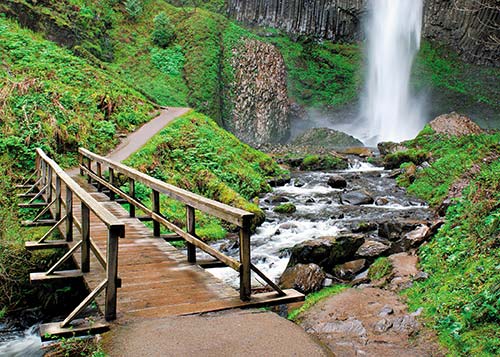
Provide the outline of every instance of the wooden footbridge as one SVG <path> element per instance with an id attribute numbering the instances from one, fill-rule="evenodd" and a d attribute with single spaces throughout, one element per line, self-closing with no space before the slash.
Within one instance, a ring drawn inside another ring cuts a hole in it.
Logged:
<path id="1" fill-rule="evenodd" d="M 28 249 L 66 249 L 66 254 L 45 272 L 32 273 L 30 277 L 32 283 L 62 279 L 83 278 L 90 293 L 62 322 L 41 325 L 41 336 L 86 333 L 90 330 L 105 330 L 110 326 L 107 322 L 117 319 L 121 321 L 139 318 L 162 317 L 197 313 L 244 307 L 255 307 L 289 303 L 303 300 L 305 296 L 292 289 L 282 290 L 251 263 L 250 228 L 253 214 L 203 197 L 158 180 L 127 166 L 81 148 L 79 152 L 80 162 L 80 176 L 71 177 L 40 149 L 37 150 L 36 170 L 32 184 L 22 185 L 27 191 L 18 196 L 26 200 L 20 207 L 38 208 L 39 212 L 31 221 L 22 222 L 27 226 L 49 226 L 49 230 L 37 241 L 25 243 Z M 229 257 L 199 239 L 196 234 L 196 215 L 198 211 L 220 219 L 236 227 L 239 235 L 239 260 Z M 185 228 L 173 223 L 162 213 L 161 202 L 162 195 L 178 201 L 186 206 Z M 223 283 L 204 269 L 208 268 L 226 266 L 238 271 L 240 278 L 239 292 Z M 82 319 L 88 306 L 95 301 L 106 321 L 93 321 Z M 251 272 L 266 282 L 269 292 L 253 294 L 251 284 Z M 142 202 L 135 194 L 137 182 L 151 191 L 151 205 Z M 167 242 L 186 241 L 187 256 Z M 201 250 L 215 259 L 208 261 L 197 261 L 196 250 Z M 69 259 L 79 268 L 75 270 L 60 270 Z M 52 239 L 56 230 L 60 232 L 61 240 Z M 144 221 L 152 221 L 152 229 L 145 226 Z M 171 233 L 162 235 L 162 229 Z"/>

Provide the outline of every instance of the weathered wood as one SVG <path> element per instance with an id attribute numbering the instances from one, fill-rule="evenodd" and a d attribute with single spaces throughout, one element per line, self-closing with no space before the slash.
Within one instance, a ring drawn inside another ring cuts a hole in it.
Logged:
<path id="1" fill-rule="evenodd" d="M 173 242 L 184 241 L 184 239 L 180 236 L 176 234 L 163 234 L 162 233 L 161 238 L 167 242 Z"/>
<path id="2" fill-rule="evenodd" d="M 81 234 L 82 238 L 81 255 L 81 268 L 82 272 L 86 273 L 90 271 L 90 211 L 88 207 L 82 201 L 81 208 L 81 217 L 82 229 Z"/>
<path id="3" fill-rule="evenodd" d="M 108 168 L 109 178 L 109 184 L 114 187 L 115 177 L 114 173 L 114 169 L 110 167 Z M 110 200 L 114 200 L 114 195 L 113 191 L 110 190 L 109 195 Z M 88 173 L 92 172 L 89 169 Z M 88 176 L 89 177 L 91 177 L 90 173 Z"/>
<path id="4" fill-rule="evenodd" d="M 228 267 L 224 263 L 218 260 L 199 260 L 195 263 L 201 267 L 205 269 L 215 268 L 219 268 Z"/>
<path id="5" fill-rule="evenodd" d="M 55 271 L 70 258 L 71 258 L 74 252 L 82 245 L 82 241 L 80 241 L 77 243 L 56 262 L 45 274 L 48 275 L 54 274 Z"/>
<path id="6" fill-rule="evenodd" d="M 65 208 L 66 212 L 65 233 L 65 237 L 67 242 L 69 242 L 73 241 L 73 194 L 71 190 L 67 187 L 66 188 L 66 196 L 65 203 L 66 207 Z"/>
<path id="7" fill-rule="evenodd" d="M 29 204 L 27 203 L 19 203 L 18 206 L 20 208 L 43 208 L 47 206 L 47 203 L 43 202 L 37 202 Z"/>
<path id="8" fill-rule="evenodd" d="M 28 250 L 39 250 L 48 249 L 67 248 L 69 243 L 64 240 L 48 240 L 50 241 L 45 241 L 42 243 L 37 242 L 39 241 L 31 241 L 25 242 L 25 248 Z"/>
<path id="9" fill-rule="evenodd" d="M 190 206 L 186 206 L 186 229 L 188 233 L 195 237 L 196 237 L 195 230 L 195 210 L 194 208 Z M 187 258 L 189 263 L 196 263 L 196 246 L 191 243 L 187 242 Z"/>
<path id="10" fill-rule="evenodd" d="M 102 164 L 98 162 L 96 164 L 96 173 L 98 177 L 102 178 Z M 97 182 L 97 186 L 98 192 L 101 192 L 103 187 L 101 183 Z"/>
<path id="11" fill-rule="evenodd" d="M 129 178 L 128 180 L 129 186 L 129 196 L 133 199 L 135 199 L 135 181 L 133 178 Z M 135 208 L 134 204 L 130 203 L 129 204 L 129 216 L 131 217 L 135 217 Z"/>
<path id="12" fill-rule="evenodd" d="M 54 200 L 49 203 L 48 203 L 46 207 L 41 210 L 33 220 L 33 222 L 35 222 L 39 220 L 42 216 L 49 212 L 50 206 L 52 206 L 55 202 L 55 200 Z"/>
<path id="13" fill-rule="evenodd" d="M 240 260 L 241 264 L 240 269 L 240 296 L 241 300 L 246 301 L 250 300 L 251 290 L 251 271 L 250 266 L 251 262 L 250 255 L 250 233 L 249 228 L 245 227 L 246 228 L 240 228 L 239 236 L 240 250 Z"/>
<path id="14" fill-rule="evenodd" d="M 35 222 L 31 221 L 25 221 L 21 222 L 21 225 L 25 227 L 37 227 L 48 226 L 52 226 L 57 223 L 57 221 L 53 219 L 47 219 L 43 220 L 39 220 Z"/>
<path id="15" fill-rule="evenodd" d="M 285 296 L 286 294 L 281 288 L 264 274 L 253 264 L 250 264 L 251 269 L 271 287 L 278 293 L 278 296 Z"/>
<path id="16" fill-rule="evenodd" d="M 159 192 L 153 189 L 152 194 L 152 211 L 157 214 L 160 214 L 160 199 Z M 156 237 L 160 237 L 161 232 L 160 231 L 160 223 L 157 221 L 153 221 L 153 235 Z"/>
<path id="17" fill-rule="evenodd" d="M 44 272 L 30 273 L 30 283 L 39 283 L 57 280 L 66 279 L 70 279 L 81 278 L 84 274 L 79 270 L 67 270 L 65 271 L 56 271 L 52 274 L 48 275 Z"/>
<path id="18" fill-rule="evenodd" d="M 62 337 L 69 337 L 90 335 L 103 333 L 109 331 L 110 327 L 109 324 L 98 321 L 89 321 L 87 324 L 75 326 L 70 326 L 66 328 L 61 328 L 59 322 L 51 323 L 41 324 L 39 328 L 42 341 L 47 341 L 61 338 Z"/>
<path id="19" fill-rule="evenodd" d="M 56 196 L 54 219 L 59 220 L 61 217 L 61 180 L 59 176 L 56 176 L 55 194 Z"/>
<path id="20" fill-rule="evenodd" d="M 61 218 L 63 219 L 60 218 L 58 222 L 47 231 L 38 241 L 38 243 L 43 243 L 59 226 L 59 225 L 63 223 L 66 217 Z"/>
<path id="21" fill-rule="evenodd" d="M 106 268 L 107 281 L 105 301 L 105 319 L 108 321 L 116 319 L 117 294 L 117 288 L 118 266 L 118 241 L 120 232 L 110 230 L 108 231 L 107 248 L 107 270 Z"/>
<path id="22" fill-rule="evenodd" d="M 90 158 L 96 162 L 99 162 L 125 175 L 126 176 L 144 184 L 154 190 L 155 190 L 194 208 L 241 227 L 245 221 L 254 216 L 252 213 L 209 199 L 158 180 L 125 165 L 116 162 L 93 153 L 80 147 L 79 152 L 82 156 Z"/>
<path id="23" fill-rule="evenodd" d="M 64 321 L 60 323 L 60 328 L 68 327 L 69 323 L 84 310 L 107 285 L 107 280 L 105 280 L 100 284 L 81 302 L 68 316 Z"/>
<path id="24" fill-rule="evenodd" d="M 52 183 L 53 179 L 53 171 L 52 167 L 48 167 L 48 169 L 47 176 L 48 174 L 47 181 L 47 185 L 48 187 L 47 192 L 47 196 L 46 200 L 49 202 L 51 202 L 52 201 L 53 189 Z"/>

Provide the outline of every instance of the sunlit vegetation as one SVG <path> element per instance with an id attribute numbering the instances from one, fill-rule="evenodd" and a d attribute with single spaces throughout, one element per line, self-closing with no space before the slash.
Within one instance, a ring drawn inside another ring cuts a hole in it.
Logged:
<path id="1" fill-rule="evenodd" d="M 296 322 L 300 319 L 300 315 L 322 300 L 329 297 L 340 293 L 348 287 L 345 285 L 336 284 L 338 285 L 333 285 L 325 288 L 317 292 L 307 295 L 304 304 L 299 308 L 292 310 L 288 315 L 288 319 Z"/>

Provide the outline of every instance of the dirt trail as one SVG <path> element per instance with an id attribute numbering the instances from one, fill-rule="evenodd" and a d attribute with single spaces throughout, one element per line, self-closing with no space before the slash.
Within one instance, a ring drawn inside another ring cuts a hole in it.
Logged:
<path id="1" fill-rule="evenodd" d="M 121 162 L 138 150 L 170 122 L 176 118 L 188 112 L 191 108 L 181 108 L 169 107 L 162 110 L 160 115 L 145 124 L 139 129 L 123 140 L 107 157 L 115 161 Z"/>

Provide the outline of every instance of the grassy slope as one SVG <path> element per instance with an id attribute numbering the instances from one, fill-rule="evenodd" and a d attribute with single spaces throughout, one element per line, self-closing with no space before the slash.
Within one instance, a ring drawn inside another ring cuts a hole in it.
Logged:
<path id="1" fill-rule="evenodd" d="M 23 29 L 11 21 L 0 17 L 0 54 L 3 60 L 0 69 L 0 148 L 3 153 L 7 153 L 19 168 L 29 168 L 32 164 L 35 147 L 44 147 L 49 153 L 60 154 L 59 158 L 81 145 L 103 153 L 115 145 L 115 132 L 130 130 L 149 119 L 153 108 L 143 96 L 109 74 L 90 65 L 84 60 L 31 32 Z"/>
<path id="2" fill-rule="evenodd" d="M 449 349 L 453 355 L 467 355 L 496 356 L 500 354 L 500 339 L 498 335 L 500 328 L 500 190 L 500 133 L 470 136 L 459 138 L 448 138 L 434 134 L 428 126 L 415 140 L 408 143 L 412 151 L 423 150 L 432 154 L 431 167 L 419 171 L 414 182 L 408 186 L 408 190 L 428 200 L 435 205 L 439 205 L 444 199 L 451 184 L 468 172 L 472 167 L 479 169 L 464 192 L 463 198 L 458 200 L 446 211 L 446 222 L 429 244 L 423 246 L 420 250 L 421 267 L 431 275 L 428 280 L 418 283 L 406 292 L 410 304 L 413 308 L 424 307 L 424 314 L 430 325 L 438 331 L 441 340 Z M 408 181 L 400 180 L 408 185 Z"/>
<path id="3" fill-rule="evenodd" d="M 281 169 L 266 155 L 240 142 L 236 137 L 220 128 L 214 121 L 204 115 L 194 112 L 190 112 L 167 126 L 143 148 L 126 161 L 131 165 L 153 176 L 183 188 L 217 200 L 255 213 L 258 221 L 263 221 L 263 212 L 254 204 L 249 202 L 261 192 L 270 190 L 266 178 L 282 173 Z M 185 213 L 183 208 L 171 201 L 165 201 L 166 215 L 178 223 L 183 224 Z M 199 234 L 208 238 L 220 238 L 221 233 L 210 219 L 202 219 L 201 224 L 206 229 Z"/>

